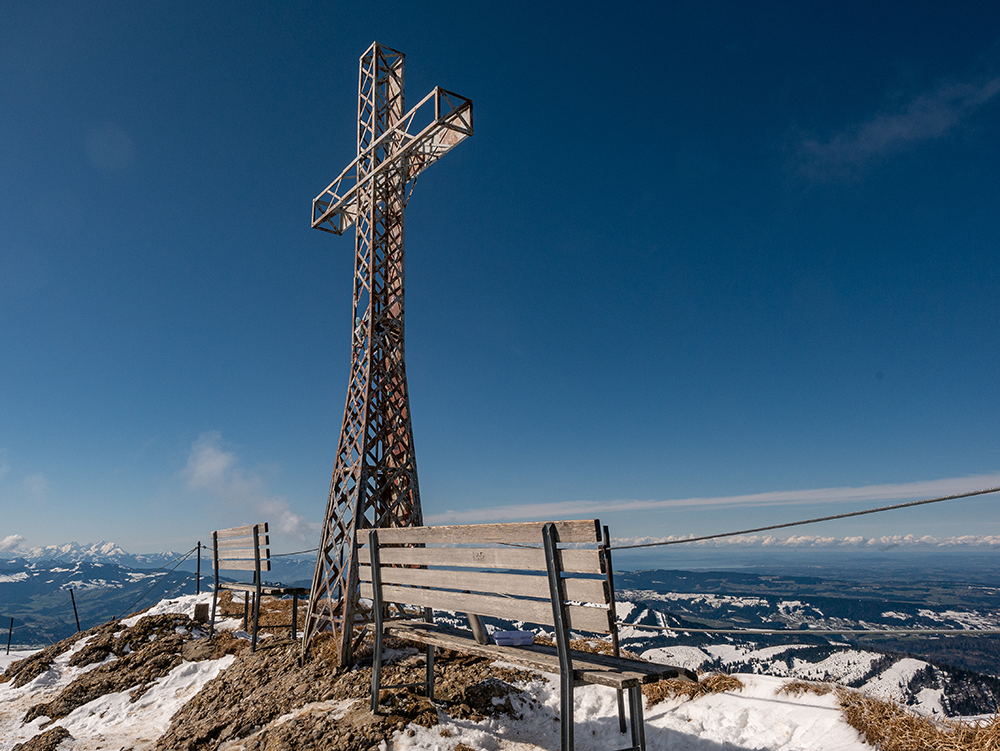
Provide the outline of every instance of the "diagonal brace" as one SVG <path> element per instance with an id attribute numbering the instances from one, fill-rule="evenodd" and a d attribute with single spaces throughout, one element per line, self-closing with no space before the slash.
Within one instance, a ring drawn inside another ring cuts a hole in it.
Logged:
<path id="1" fill-rule="evenodd" d="M 359 204 L 358 195 L 369 182 L 382 180 L 387 173 L 401 169 L 406 159 L 408 170 L 404 177 L 410 183 L 425 169 L 473 133 L 472 100 L 436 86 L 425 98 L 353 160 L 337 178 L 320 194 L 314 199 L 312 207 L 312 227 L 339 235 L 356 222 Z M 392 155 L 359 179 L 359 165 L 363 164 L 381 148 L 389 149 Z M 433 120 L 415 135 L 409 132 L 417 127 L 418 114 L 428 116 L 433 103 Z"/>

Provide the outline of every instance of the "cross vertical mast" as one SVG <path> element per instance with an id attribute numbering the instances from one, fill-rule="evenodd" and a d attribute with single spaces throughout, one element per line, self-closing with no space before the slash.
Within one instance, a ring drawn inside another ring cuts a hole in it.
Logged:
<path id="1" fill-rule="evenodd" d="M 404 360 L 404 211 L 415 176 L 472 132 L 472 101 L 438 88 L 407 114 L 404 108 L 404 54 L 374 43 L 360 59 L 358 111 L 357 158 L 313 203 L 313 227 L 339 234 L 355 223 L 355 257 L 351 374 L 302 644 L 304 654 L 318 632 L 332 629 L 340 642 L 340 664 L 347 664 L 353 651 L 353 628 L 370 620 L 359 606 L 355 529 L 421 525 L 422 519 Z M 421 116 L 431 122 L 420 129 Z"/>

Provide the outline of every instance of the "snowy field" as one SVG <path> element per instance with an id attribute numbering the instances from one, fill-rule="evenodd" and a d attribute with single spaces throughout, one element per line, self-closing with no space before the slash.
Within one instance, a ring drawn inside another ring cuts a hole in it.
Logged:
<path id="1" fill-rule="evenodd" d="M 777 692 L 788 679 L 753 675 L 738 675 L 744 686 L 742 691 L 703 696 L 693 700 L 671 699 L 646 709 L 646 735 L 649 751 L 719 751 L 723 749 L 757 749 L 779 751 L 870 751 L 857 732 L 845 723 L 833 694 L 792 697 Z M 135 703 L 129 701 L 128 691 L 105 695 L 52 724 L 64 726 L 74 738 L 59 745 L 60 751 L 91 751 L 126 748 L 148 751 L 167 728 L 173 713 L 235 659 L 231 655 L 221 659 L 181 663 Z M 448 719 L 433 728 L 410 727 L 416 734 L 398 733 L 391 748 L 436 751 L 450 751 L 461 744 L 477 749 L 513 751 L 555 750 L 559 749 L 558 678 L 550 675 L 548 681 L 533 681 L 527 688 L 528 700 L 518 699 L 516 708 L 524 715 L 517 721 L 503 716 L 478 723 Z M 85 639 L 56 659 L 51 669 L 17 690 L 8 683 L 0 684 L 0 751 L 8 751 L 41 731 L 48 718 L 41 717 L 28 724 L 20 723 L 29 706 L 51 699 L 76 676 L 98 665 L 75 668 L 68 665 L 72 655 L 85 646 Z M 605 687 L 589 686 L 576 689 L 576 746 L 581 751 L 596 751 L 626 745 L 626 737 L 618 735 L 615 693 Z M 210 601 L 211 595 L 185 597 L 159 603 L 149 614 L 175 612 L 192 615 L 195 602 Z M 325 702 L 306 706 L 296 712 L 321 711 L 341 716 L 349 706 L 346 702 Z M 30 652 L 12 653 L 9 657 L 0 655 L 0 670 Z"/>
<path id="2" fill-rule="evenodd" d="M 646 738 L 648 751 L 720 751 L 724 749 L 756 749 L 776 751 L 872 751 L 855 730 L 844 722 L 835 695 L 791 697 L 775 694 L 787 680 L 765 676 L 738 675 L 744 686 L 741 692 L 709 695 L 692 700 L 672 699 L 646 709 Z M 418 728 L 415 737 L 400 736 L 393 748 L 446 751 L 461 742 L 476 749 L 496 749 L 506 751 L 557 751 L 560 744 L 558 718 L 559 695 L 556 676 L 550 676 L 549 683 L 531 683 L 528 693 L 541 705 L 533 709 L 522 706 L 523 718 L 515 723 L 505 718 L 478 723 L 449 721 L 430 729 Z M 614 691 L 603 687 L 587 686 L 575 690 L 576 748 L 582 751 L 601 751 L 627 745 L 626 737 L 619 734 Z M 441 738 L 442 728 L 450 732 L 448 739 Z"/>

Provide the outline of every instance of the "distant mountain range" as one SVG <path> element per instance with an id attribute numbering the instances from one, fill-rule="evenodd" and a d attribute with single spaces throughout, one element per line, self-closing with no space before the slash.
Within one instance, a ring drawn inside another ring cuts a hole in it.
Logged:
<path id="1" fill-rule="evenodd" d="M 1000 588 L 909 576 L 874 581 L 868 571 L 851 578 L 723 571 L 648 570 L 615 573 L 622 647 L 647 657 L 696 668 L 838 681 L 940 714 L 990 714 L 1000 706 L 1000 638 L 987 636 L 911 636 L 888 633 L 894 628 L 1000 629 Z M 61 639 L 77 630 L 70 589 L 83 630 L 165 599 L 195 593 L 194 557 L 173 569 L 182 553 L 132 554 L 109 542 L 85 545 L 73 543 L 18 551 L 18 556 L 0 560 L 0 628 L 5 629 L 14 617 L 13 644 L 38 646 Z M 311 555 L 279 557 L 266 580 L 309 586 L 314 560 Z M 702 634 L 696 629 L 781 629 L 779 634 Z M 843 636 L 809 633 L 823 629 L 880 629 L 886 634 Z M 202 560 L 201 591 L 209 589 L 213 578 L 210 561 Z M 494 624 L 502 628 L 519 628 L 517 621 Z"/>
<path id="2" fill-rule="evenodd" d="M 7 631 L 10 617 L 14 619 L 12 640 L 15 645 L 42 646 L 63 639 L 77 630 L 77 617 L 83 630 L 143 608 L 165 597 L 196 592 L 193 574 L 185 571 L 167 572 L 132 568 L 115 564 L 84 561 L 14 559 L 0 562 L 0 627 Z M 203 577 L 203 585 L 207 585 L 211 577 Z"/>
<path id="3" fill-rule="evenodd" d="M 169 552 L 142 554 L 128 553 L 113 542 L 102 541 L 88 544 L 73 543 L 9 550 L 0 558 L 0 629 L 7 631 L 11 618 L 15 618 L 12 643 L 25 646 L 39 646 L 65 638 L 75 632 L 77 615 L 84 630 L 162 599 L 195 593 L 197 561 L 194 554 L 183 560 L 184 553 Z M 312 554 L 272 558 L 272 570 L 264 576 L 265 582 L 278 582 L 295 586 L 310 586 L 315 560 Z M 200 591 L 210 590 L 214 578 L 210 549 L 202 549 Z M 76 604 L 76 615 L 73 610 L 73 598 Z"/>
<path id="4" fill-rule="evenodd" d="M 128 553 L 115 543 L 106 541 L 94 542 L 96 543 L 83 544 L 72 542 L 56 545 L 19 548 L 6 554 L 11 558 L 29 561 L 61 561 L 71 563 L 83 562 L 113 564 L 133 568 L 156 568 L 180 558 L 183 554 L 174 552 L 139 554 Z"/>
<path id="5" fill-rule="evenodd" d="M 142 570 L 168 568 L 177 563 L 177 571 L 195 572 L 198 567 L 194 552 L 182 562 L 184 553 L 173 552 L 143 553 L 137 554 L 129 553 L 113 542 L 102 541 L 85 544 L 70 542 L 58 545 L 22 547 L 0 554 L 0 560 L 33 562 L 56 561 L 67 563 L 100 563 Z M 271 561 L 272 570 L 264 579 L 295 586 L 310 586 L 315 562 L 315 554 L 274 556 Z M 208 545 L 201 548 L 201 573 L 212 574 L 211 549 Z"/>

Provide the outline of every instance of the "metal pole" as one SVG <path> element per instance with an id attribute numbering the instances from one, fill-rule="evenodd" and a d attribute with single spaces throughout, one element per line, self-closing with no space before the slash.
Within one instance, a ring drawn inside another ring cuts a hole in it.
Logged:
<path id="1" fill-rule="evenodd" d="M 9 655 L 10 651 L 12 635 L 12 631 L 15 618 L 11 617 L 10 622 L 8 639 L 7 646 L 6 654 Z"/>
<path id="2" fill-rule="evenodd" d="M 75 602 L 75 598 L 74 593 L 72 588 L 70 588 L 71 600 L 72 601 L 75 618 L 76 620 L 77 632 L 81 631 L 79 619 L 77 609 Z"/>
<path id="3" fill-rule="evenodd" d="M 606 579 L 609 591 L 610 601 L 615 602 L 615 593 L 610 534 L 608 526 L 604 525 L 601 546 L 605 556 L 605 563 L 607 570 Z M 627 730 L 625 716 L 623 690 L 617 689 L 617 698 L 620 732 L 624 734 Z M 620 658 L 620 645 L 616 613 L 613 619 L 612 641 L 613 657 Z"/>
<path id="4" fill-rule="evenodd" d="M 196 594 L 200 594 L 200 552 L 202 544 L 199 540 L 197 544 L 197 548 L 196 587 Z"/>

